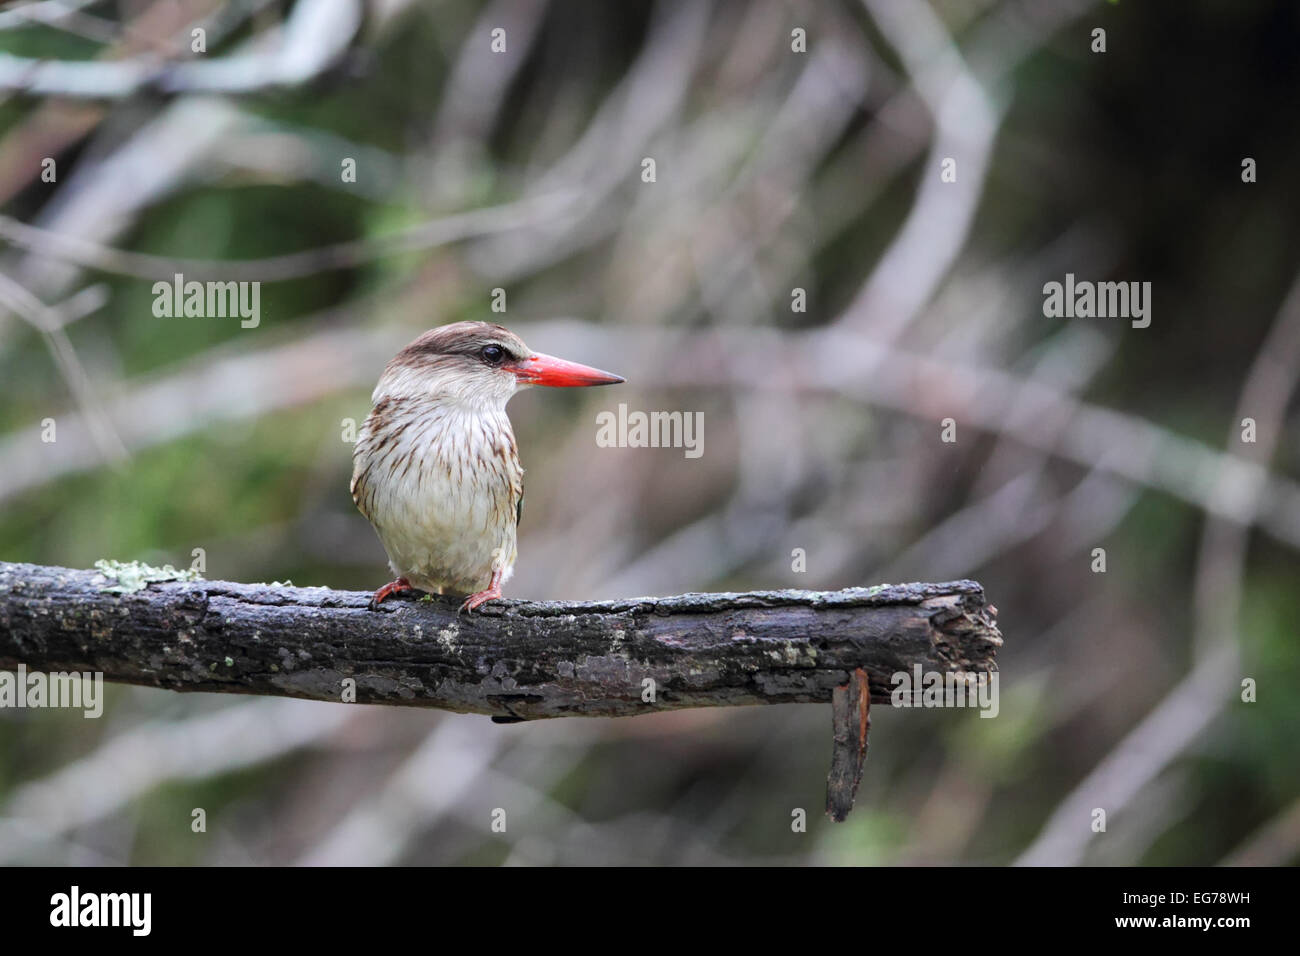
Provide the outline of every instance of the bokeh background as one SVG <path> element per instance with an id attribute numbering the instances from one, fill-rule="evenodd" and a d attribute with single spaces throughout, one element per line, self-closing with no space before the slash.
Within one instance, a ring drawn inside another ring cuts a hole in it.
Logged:
<path id="1" fill-rule="evenodd" d="M 208 577 L 373 589 L 388 579 L 381 547 L 350 501 L 347 420 L 361 421 L 384 361 L 426 327 L 462 319 L 500 319 L 536 348 L 625 374 L 628 385 L 582 393 L 527 391 L 510 405 L 529 478 L 514 598 L 603 598 L 695 590 L 842 586 L 974 576 L 1000 608 L 1001 715 L 878 708 L 858 807 L 843 826 L 821 817 L 830 748 L 830 707 L 733 708 L 498 727 L 481 716 L 111 687 L 102 720 L 56 711 L 0 711 L 0 863 L 309 863 L 1282 864 L 1300 859 L 1300 654 L 1300 422 L 1293 397 L 1300 368 L 1300 55 L 1300 5 L 1259 0 L 1090 3 L 1061 0 L 664 2 L 397 0 L 34 0 L 0 7 L 0 558 L 79 568 L 108 557 L 187 566 L 202 547 Z M 1152 322 L 1044 318 L 1042 286 L 1067 274 L 1153 284 Z M 621 401 L 633 409 L 704 412 L 704 450 L 597 448 L 595 415 Z M 261 321 L 154 317 L 152 283 L 184 277 L 261 281 Z M 492 289 L 507 290 L 507 314 L 490 312 Z M 808 810 L 808 832 L 791 832 L 792 809 Z M 508 810 L 507 833 L 488 828 L 495 807 Z M 207 833 L 190 832 L 194 807 L 207 810 Z M 1242 678 L 1257 680 L 1257 702 L 1241 702 Z M 1092 808 L 1107 810 L 1107 832 L 1092 832 Z"/>

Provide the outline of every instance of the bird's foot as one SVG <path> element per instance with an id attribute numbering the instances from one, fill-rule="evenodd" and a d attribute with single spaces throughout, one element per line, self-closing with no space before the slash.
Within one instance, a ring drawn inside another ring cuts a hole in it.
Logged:
<path id="1" fill-rule="evenodd" d="M 472 611 L 488 601 L 499 599 L 503 596 L 501 589 L 501 573 L 497 571 L 492 574 L 491 582 L 488 588 L 467 597 L 460 607 L 462 613 Z"/>
<path id="2" fill-rule="evenodd" d="M 405 577 L 400 577 L 395 580 L 385 585 L 376 591 L 370 604 L 371 608 L 375 609 L 386 599 L 394 594 L 403 592 L 413 590 L 413 587 Z"/>
<path id="3" fill-rule="evenodd" d="M 460 607 L 460 612 L 468 612 L 476 609 L 483 604 L 489 601 L 499 599 L 503 596 L 499 585 L 495 585 L 467 597 Z"/>

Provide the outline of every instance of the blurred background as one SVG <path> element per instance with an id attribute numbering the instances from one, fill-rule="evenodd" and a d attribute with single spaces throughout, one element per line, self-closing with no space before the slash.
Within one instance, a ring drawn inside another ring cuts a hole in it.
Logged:
<path id="1" fill-rule="evenodd" d="M 1286 864 L 1300 859 L 1300 666 L 1294 623 L 1300 615 L 1300 422 L 1293 397 L 1300 368 L 1300 55 L 1300 7 L 1288 2 L 1071 2 L 1067 0 L 660 2 L 328 0 L 36 0 L 0 6 L 0 558 L 83 568 L 104 557 L 189 567 L 200 548 L 209 578 L 372 590 L 389 579 L 381 546 L 350 500 L 349 424 L 362 421 L 383 363 L 424 328 L 464 318 L 502 321 L 537 349 L 625 374 L 619 389 L 521 394 L 510 407 L 529 477 L 512 597 L 592 599 L 698 590 L 844 586 L 974 577 L 985 585 L 1003 628 L 1000 715 L 878 708 L 857 810 L 840 826 L 821 816 L 830 749 L 830 706 L 735 708 L 498 726 L 479 716 L 111 687 L 101 720 L 61 711 L 0 710 L 0 862 L 139 864 L 807 864 Z M 1044 317 L 1044 282 L 1080 279 L 1152 282 L 1151 321 Z M 596 446 L 596 414 L 628 408 L 704 413 L 703 452 Z M 260 281 L 260 319 L 155 317 L 153 282 L 184 279 Z M 192 809 L 207 811 L 207 833 L 191 833 Z M 508 811 L 507 833 L 489 830 L 496 807 Z M 808 832 L 792 832 L 793 809 L 808 810 Z"/>

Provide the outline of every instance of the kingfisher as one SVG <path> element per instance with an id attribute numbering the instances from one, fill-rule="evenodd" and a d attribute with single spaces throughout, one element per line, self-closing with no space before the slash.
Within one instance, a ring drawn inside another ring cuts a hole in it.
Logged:
<path id="1" fill-rule="evenodd" d="M 373 607 L 395 593 L 414 590 L 465 597 L 460 610 L 466 613 L 502 596 L 501 586 L 511 577 L 517 556 L 516 535 L 523 508 L 523 472 L 506 406 L 516 392 L 529 386 L 578 387 L 623 383 L 623 377 L 531 350 L 519 337 L 500 325 L 466 320 L 428 330 L 400 351 L 387 365 L 372 395 L 372 408 L 358 435 L 350 490 L 355 504 L 374 528 L 385 549 L 395 579 L 374 592 Z"/>

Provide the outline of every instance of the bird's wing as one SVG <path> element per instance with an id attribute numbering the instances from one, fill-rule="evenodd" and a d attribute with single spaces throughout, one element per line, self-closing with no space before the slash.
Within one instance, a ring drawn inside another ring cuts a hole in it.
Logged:
<path id="1" fill-rule="evenodd" d="M 517 502 L 516 513 L 516 526 L 518 527 L 522 519 L 522 515 L 524 502 L 524 493 L 521 485 Z"/>
<path id="2" fill-rule="evenodd" d="M 350 491 L 354 502 L 358 509 L 367 519 L 373 522 L 371 515 L 371 508 L 370 469 L 371 461 L 365 445 L 359 442 L 357 448 L 354 452 L 354 468 L 350 486 Z"/>

